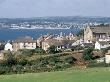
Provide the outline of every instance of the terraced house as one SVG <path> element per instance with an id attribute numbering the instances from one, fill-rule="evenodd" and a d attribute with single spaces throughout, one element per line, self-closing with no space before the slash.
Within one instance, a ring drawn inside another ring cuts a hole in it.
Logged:
<path id="1" fill-rule="evenodd" d="M 27 36 L 26 37 L 22 37 L 12 41 L 13 49 L 15 51 L 19 50 L 20 49 L 35 49 L 37 46 L 37 41 L 35 40 L 32 39 L 34 38 Z"/>
<path id="2" fill-rule="evenodd" d="M 99 26 L 95 27 L 88 27 L 84 29 L 84 41 L 85 43 L 95 41 L 110 41 L 110 26 Z"/>

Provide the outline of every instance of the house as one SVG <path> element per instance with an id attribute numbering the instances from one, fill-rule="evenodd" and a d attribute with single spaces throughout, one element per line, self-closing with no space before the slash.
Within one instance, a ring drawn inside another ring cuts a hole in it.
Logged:
<path id="1" fill-rule="evenodd" d="M 105 63 L 110 64 L 110 50 L 107 51 L 109 52 L 105 54 Z"/>
<path id="2" fill-rule="evenodd" d="M 83 39 L 79 39 L 81 40 L 77 40 L 72 43 L 72 46 L 75 46 L 80 45 L 84 43 Z"/>
<path id="3" fill-rule="evenodd" d="M 5 46 L 4 50 L 8 51 L 7 50 L 13 51 L 13 45 L 12 44 L 8 42 L 8 43 L 5 44 Z"/>
<path id="4" fill-rule="evenodd" d="M 20 49 L 35 49 L 37 46 L 37 41 L 35 40 L 32 39 L 34 38 L 27 36 L 23 37 L 21 37 L 17 39 L 12 41 L 13 49 L 15 51 L 16 51 Z"/>
<path id="5" fill-rule="evenodd" d="M 108 39 L 107 40 L 109 39 L 110 42 L 110 26 L 100 26 L 92 27 L 88 26 L 88 27 L 84 29 L 84 41 L 86 44 L 86 42 L 99 41 L 99 39 L 102 40 Z"/>
<path id="6" fill-rule="evenodd" d="M 53 39 L 49 39 L 47 40 L 42 42 L 42 49 L 44 49 L 45 51 L 49 50 L 47 49 L 53 45 L 57 47 L 57 50 L 64 48 L 64 45 L 62 41 L 60 40 Z"/>
<path id="7" fill-rule="evenodd" d="M 106 48 L 110 46 L 110 41 L 96 41 L 95 45 L 95 49 L 102 50 L 100 49 Z"/>
<path id="8" fill-rule="evenodd" d="M 42 47 L 42 42 L 48 40 L 48 39 L 52 39 L 53 37 L 53 35 L 51 34 L 46 34 L 48 35 L 44 35 L 42 36 L 37 39 L 37 45 L 38 47 Z"/>

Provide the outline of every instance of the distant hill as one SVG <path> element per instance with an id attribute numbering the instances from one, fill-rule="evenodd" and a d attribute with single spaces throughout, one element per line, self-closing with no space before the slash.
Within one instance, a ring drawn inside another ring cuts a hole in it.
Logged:
<path id="1" fill-rule="evenodd" d="M 65 17 L 61 16 L 56 16 L 54 17 L 40 17 L 26 18 L 0 18 L 0 22 L 9 23 L 13 23 L 26 22 L 36 22 L 34 21 L 39 22 L 67 22 L 80 23 L 86 23 L 90 22 L 93 23 L 91 22 L 104 23 L 108 23 L 109 22 L 110 24 L 110 17 L 94 17 L 90 16 L 92 17 L 80 16 L 69 16 Z"/>

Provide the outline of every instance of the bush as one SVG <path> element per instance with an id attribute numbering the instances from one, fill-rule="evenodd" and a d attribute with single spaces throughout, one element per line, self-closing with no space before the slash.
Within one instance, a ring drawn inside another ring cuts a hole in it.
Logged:
<path id="1" fill-rule="evenodd" d="M 5 46 L 6 45 L 2 44 L 0 46 L 0 50 L 4 50 Z"/>
<path id="2" fill-rule="evenodd" d="M 48 50 L 49 53 L 52 54 L 58 53 L 57 48 L 56 50 L 56 46 L 53 45 L 49 47 Z"/>
<path id="3" fill-rule="evenodd" d="M 5 53 L 5 55 L 4 59 L 6 59 L 0 63 L 3 64 L 3 63 L 5 64 L 3 65 L 10 66 L 16 65 L 17 62 L 15 57 L 14 56 L 12 52 L 8 51 Z"/>
<path id="4" fill-rule="evenodd" d="M 26 66 L 24 65 L 28 64 L 28 61 L 25 59 L 21 59 L 17 61 L 17 64 L 22 66 Z"/>
<path id="5" fill-rule="evenodd" d="M 80 45 L 76 45 L 78 46 L 72 46 L 71 49 L 73 51 L 77 50 L 77 51 L 85 49 L 84 48 L 84 47 Z"/>
<path id="6" fill-rule="evenodd" d="M 25 56 L 29 56 L 33 55 L 33 50 L 29 49 L 31 50 L 27 49 L 22 49 L 18 51 L 22 52 L 21 53 L 21 55 Z"/>
<path id="7" fill-rule="evenodd" d="M 33 53 L 44 54 L 46 52 L 41 48 L 37 48 L 33 50 Z"/>
<path id="8" fill-rule="evenodd" d="M 41 48 L 37 48 L 33 51 L 36 53 L 45 53 L 45 51 Z"/>
<path id="9" fill-rule="evenodd" d="M 69 63 L 70 64 L 74 63 L 76 60 L 74 57 L 70 56 L 65 58 L 65 62 Z"/>
<path id="10" fill-rule="evenodd" d="M 91 48 L 87 48 L 89 49 L 84 50 L 83 55 L 83 59 L 86 60 L 93 60 L 93 49 Z"/>
<path id="11" fill-rule="evenodd" d="M 9 74 L 24 73 L 42 72 L 49 71 L 47 72 L 54 71 L 63 70 L 67 68 L 70 68 L 75 60 L 74 58 L 70 56 L 71 57 L 66 57 L 66 58 L 65 60 L 60 57 L 63 55 L 56 55 L 50 56 L 39 58 L 35 59 L 37 60 L 32 60 L 30 61 L 23 57 L 16 57 L 15 59 L 14 54 L 13 56 L 11 52 L 9 57 L 7 54 L 6 60 L 0 61 L 0 74 Z M 66 53 L 65 55 L 67 55 Z"/>

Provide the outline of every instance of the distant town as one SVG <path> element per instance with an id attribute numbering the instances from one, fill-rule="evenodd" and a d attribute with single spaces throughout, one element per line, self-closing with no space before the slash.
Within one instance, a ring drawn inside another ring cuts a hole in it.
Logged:
<path id="1" fill-rule="evenodd" d="M 8 29 L 6 28 L 11 29 L 68 29 L 79 28 L 83 28 L 89 25 L 92 26 L 100 25 L 102 23 L 109 24 L 110 18 L 106 17 L 87 17 L 75 16 L 71 17 L 71 16 L 69 17 L 46 17 L 30 18 L 17 18 L 13 19 L 5 18 L 0 19 L 0 28 L 4 29 Z"/>

